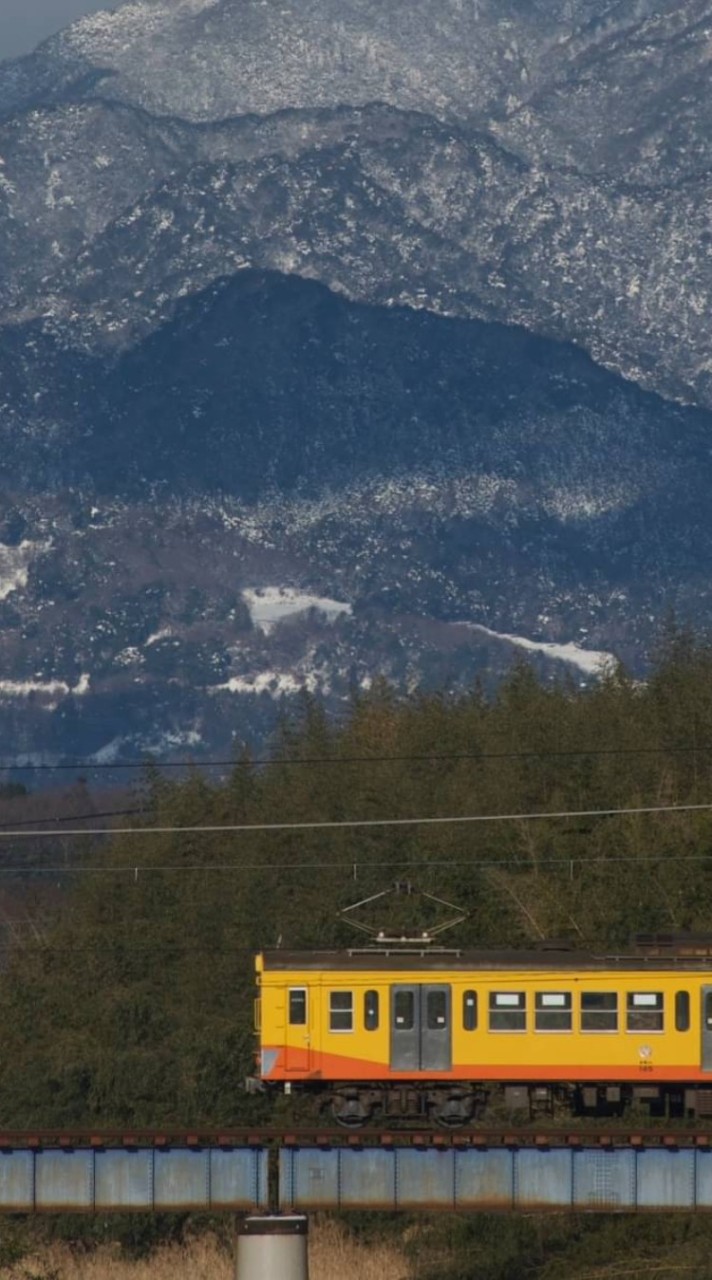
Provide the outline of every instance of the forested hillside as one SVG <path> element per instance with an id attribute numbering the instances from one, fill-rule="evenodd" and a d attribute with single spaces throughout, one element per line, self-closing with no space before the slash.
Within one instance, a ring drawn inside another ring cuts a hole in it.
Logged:
<path id="1" fill-rule="evenodd" d="M 67 855 L 64 882 L 75 884 L 52 929 L 11 954 L 0 982 L 0 1125 L 127 1123 L 222 1123 L 238 1121 L 250 1104 L 239 1088 L 253 1061 L 252 952 L 264 946 L 317 947 L 351 943 L 356 935 L 338 918 L 339 909 L 402 878 L 465 907 L 470 915 L 451 940 L 459 944 L 516 943 L 567 936 L 588 947 L 620 946 L 641 930 L 712 930 L 712 809 L 413 826 L 222 832 L 137 831 L 95 845 L 79 839 Z M 270 765 L 240 759 L 226 780 L 213 784 L 197 771 L 175 784 L 152 768 L 143 781 L 149 826 L 178 827 L 598 810 L 712 803 L 712 647 L 676 634 L 665 645 L 649 683 L 638 684 L 619 671 L 591 688 L 542 684 L 522 665 L 489 698 L 476 688 L 466 697 L 398 699 L 385 685 L 356 697 L 341 725 L 327 722 L 317 703 L 305 698 L 298 720 L 283 723 Z M 385 925 L 400 908 L 414 925 L 427 923 L 415 898 L 383 905 Z"/>
<path id="2" fill-rule="evenodd" d="M 227 1124 L 265 1118 L 266 1101 L 245 1096 L 240 1083 L 253 1068 L 252 951 L 264 946 L 316 947 L 351 943 L 355 936 L 337 916 L 343 906 L 406 877 L 422 888 L 467 907 L 469 918 L 451 938 L 459 944 L 518 943 L 565 935 L 592 947 L 618 946 L 640 930 L 712 930 L 712 810 L 696 810 L 462 824 L 227 833 L 136 832 L 70 847 L 63 883 L 73 885 L 50 931 L 9 954 L 0 982 L 0 1127 Z M 474 688 L 467 697 L 400 699 L 384 685 L 355 698 L 341 725 L 330 724 L 314 701 L 304 699 L 298 720 L 282 725 L 269 765 L 240 758 L 225 781 L 214 783 L 198 772 L 176 783 L 149 767 L 141 784 L 154 826 L 173 827 L 486 814 L 512 814 L 710 804 L 712 800 L 712 645 L 675 634 L 664 643 L 650 681 L 640 685 L 618 671 L 594 687 L 541 685 L 528 667 L 518 666 L 491 697 Z M 607 1226 L 576 1219 L 541 1225 L 517 1219 L 505 1233 L 481 1217 L 457 1224 L 417 1223 L 420 1276 L 512 1280 L 516 1277 L 643 1275 L 673 1276 L 683 1255 L 685 1276 L 704 1277 L 709 1229 L 703 1220 L 665 1219 Z M 426 922 L 415 898 L 383 906 L 384 921 Z M 612 1251 L 636 1251 L 630 1271 L 609 1269 Z M 370 1233 L 401 1232 L 379 1218 Z"/>

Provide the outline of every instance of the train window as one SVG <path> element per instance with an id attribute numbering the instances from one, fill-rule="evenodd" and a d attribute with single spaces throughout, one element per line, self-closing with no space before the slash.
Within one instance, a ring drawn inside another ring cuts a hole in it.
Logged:
<path id="1" fill-rule="evenodd" d="M 329 1017 L 329 1029 L 333 1032 L 349 1032 L 353 1030 L 353 992 L 333 991 L 330 994 Z"/>
<path id="2" fill-rule="evenodd" d="M 306 1025 L 307 1018 L 306 1014 L 307 1010 L 307 993 L 305 988 L 293 988 L 289 990 L 289 1021 L 290 1025 Z"/>
<path id="3" fill-rule="evenodd" d="M 463 997 L 463 1029 L 467 1031 L 474 1031 L 477 1027 L 477 993 L 473 991 L 469 990 L 464 992 Z"/>
<path id="4" fill-rule="evenodd" d="M 379 992 L 372 990 L 365 992 L 364 1001 L 364 1023 L 366 1030 L 372 1031 L 377 1029 L 379 1024 Z"/>
<path id="5" fill-rule="evenodd" d="M 662 1031 L 664 1014 L 663 1009 L 663 995 L 659 993 L 645 993 L 629 993 L 627 997 L 627 1030 L 637 1032 Z"/>
<path id="6" fill-rule="evenodd" d="M 526 994 L 521 992 L 491 992 L 489 999 L 489 1030 L 494 1031 L 526 1031 Z"/>
<path id="7" fill-rule="evenodd" d="M 675 998 L 675 1029 L 682 1032 L 689 1030 L 690 1024 L 690 999 L 689 992 L 685 991 L 677 991 Z"/>
<path id="8" fill-rule="evenodd" d="M 436 990 L 427 992 L 426 1001 L 426 1022 L 428 1030 L 444 1030 L 447 1026 L 447 996 L 445 991 Z"/>
<path id="9" fill-rule="evenodd" d="M 603 1031 L 614 1031 L 618 1030 L 617 994 L 608 992 L 583 992 L 581 998 L 581 1030 L 598 1032 Z"/>
<path id="10" fill-rule="evenodd" d="M 535 998 L 535 1030 L 540 1031 L 572 1031 L 572 998 L 571 993 L 563 992 L 537 992 Z"/>
<path id="11" fill-rule="evenodd" d="M 394 1025 L 397 1030 L 412 1030 L 414 1025 L 414 995 L 413 991 L 396 991 L 394 999 Z"/>

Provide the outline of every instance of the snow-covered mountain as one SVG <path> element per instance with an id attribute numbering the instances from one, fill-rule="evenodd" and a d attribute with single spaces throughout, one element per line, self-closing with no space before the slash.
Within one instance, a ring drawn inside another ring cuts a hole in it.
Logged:
<path id="1" fill-rule="evenodd" d="M 0 720 L 19 750 L 117 752 L 160 742 L 194 749 L 264 727 L 276 699 L 305 685 L 340 697 L 382 672 L 406 686 L 466 684 L 477 670 L 501 671 L 524 645 L 546 666 L 587 678 L 596 663 L 570 646 L 619 655 L 639 667 L 668 606 L 700 625 L 710 622 L 710 236 L 712 3 L 701 0 L 391 0 L 138 0 L 83 19 L 24 59 L 0 64 Z M 262 627 L 254 600 L 274 603 L 274 625 Z"/>
<path id="2" fill-rule="evenodd" d="M 176 297 L 246 263 L 316 278 L 358 300 L 416 302 L 449 312 L 515 321 L 543 334 L 576 341 L 608 366 L 666 394 L 709 404 L 709 360 L 704 323 L 711 291 L 708 180 L 712 131 L 709 78 L 712 8 L 707 0 L 557 0 L 545 4 L 522 0 L 390 0 L 299 0 L 138 0 L 78 21 L 29 58 L 0 65 L 0 200 L 5 302 L 96 323 L 105 333 L 127 337 L 166 316 Z"/>

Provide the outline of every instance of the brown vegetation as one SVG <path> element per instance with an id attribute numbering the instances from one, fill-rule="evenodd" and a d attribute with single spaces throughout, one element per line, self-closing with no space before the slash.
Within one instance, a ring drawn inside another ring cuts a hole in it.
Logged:
<path id="1" fill-rule="evenodd" d="M 184 1243 L 163 1246 L 146 1258 L 135 1260 L 123 1258 L 119 1246 L 104 1246 L 91 1250 L 73 1248 L 64 1243 L 50 1244 L 2 1272 L 6 1280 L 235 1280 L 235 1262 L 233 1252 L 211 1234 Z M 310 1252 L 310 1280 L 410 1280 L 414 1274 L 397 1248 L 388 1244 L 363 1243 L 356 1240 L 338 1223 L 324 1219 L 315 1223 L 311 1231 Z"/>

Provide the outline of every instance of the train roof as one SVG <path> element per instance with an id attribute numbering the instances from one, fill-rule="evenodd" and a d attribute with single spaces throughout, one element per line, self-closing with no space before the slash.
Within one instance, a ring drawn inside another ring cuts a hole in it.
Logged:
<path id="1" fill-rule="evenodd" d="M 511 948 L 491 949 L 401 948 L 397 946 L 324 951 L 270 950 L 261 953 L 263 971 L 367 972 L 430 971 L 571 971 L 649 971 L 712 970 L 712 942 L 709 950 L 666 950 L 663 946 L 640 950 L 622 949 L 619 953 L 600 955 L 587 951 L 542 948 L 521 950 Z"/>

